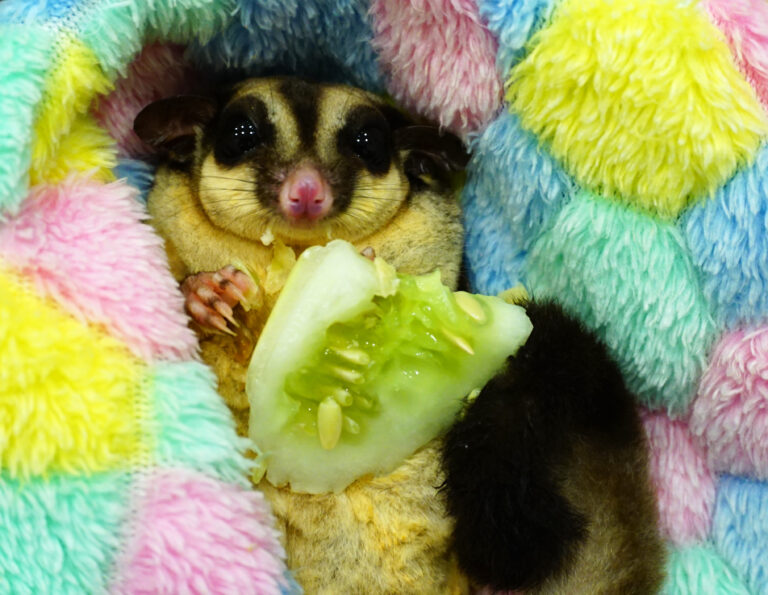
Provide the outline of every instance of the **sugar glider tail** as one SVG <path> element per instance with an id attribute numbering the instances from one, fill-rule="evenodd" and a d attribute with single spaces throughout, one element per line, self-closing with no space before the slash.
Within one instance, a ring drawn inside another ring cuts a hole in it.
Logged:
<path id="1" fill-rule="evenodd" d="M 506 369 L 488 384 L 447 435 L 443 452 L 446 477 L 444 489 L 449 511 L 455 520 L 454 541 L 460 565 L 474 582 L 501 590 L 520 589 L 556 593 L 653 593 L 661 584 L 664 549 L 658 533 L 655 503 L 648 479 L 646 441 L 633 397 L 626 388 L 620 372 L 600 341 L 555 303 L 525 303 L 534 330 L 526 344 L 508 362 Z"/>

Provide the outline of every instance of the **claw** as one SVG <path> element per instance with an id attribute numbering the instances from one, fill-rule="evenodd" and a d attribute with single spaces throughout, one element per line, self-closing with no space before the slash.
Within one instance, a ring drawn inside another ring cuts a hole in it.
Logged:
<path id="1" fill-rule="evenodd" d="M 228 327 L 226 322 L 222 318 L 218 317 L 210 317 L 209 322 L 214 328 L 230 336 L 235 337 L 237 334 Z"/>
<path id="2" fill-rule="evenodd" d="M 212 331 L 219 331 L 228 335 L 236 336 L 229 325 L 234 328 L 241 328 L 234 316 L 233 308 L 238 304 L 247 305 L 247 299 L 244 293 L 254 293 L 259 289 L 249 277 L 231 265 L 214 272 L 202 272 L 191 276 L 183 281 L 181 288 L 186 298 L 186 308 L 193 319 L 202 327 Z"/>
<path id="3" fill-rule="evenodd" d="M 189 313 L 193 319 L 202 327 L 214 329 L 233 336 L 236 335 L 228 327 L 226 321 L 220 316 L 216 314 L 200 300 L 198 295 L 196 300 L 190 296 L 187 301 L 186 306 Z"/>
<path id="4" fill-rule="evenodd" d="M 247 298 L 245 296 L 235 284 L 231 282 L 227 282 L 226 287 L 227 291 L 229 291 L 237 297 L 238 302 L 243 303 L 247 302 Z"/>
<path id="5" fill-rule="evenodd" d="M 236 328 L 241 327 L 234 317 L 232 309 L 224 302 L 220 300 L 214 301 L 213 307 L 217 312 L 231 324 Z"/>
<path id="6" fill-rule="evenodd" d="M 238 286 L 229 278 L 224 277 L 219 271 L 213 274 L 213 281 L 215 282 L 222 294 L 227 294 L 237 303 L 246 303 L 247 299 Z"/>

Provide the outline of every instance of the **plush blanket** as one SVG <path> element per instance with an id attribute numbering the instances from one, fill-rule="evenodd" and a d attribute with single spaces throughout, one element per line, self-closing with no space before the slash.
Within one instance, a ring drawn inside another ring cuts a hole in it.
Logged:
<path id="1" fill-rule="evenodd" d="M 130 124 L 141 107 L 156 98 L 196 89 L 201 79 L 291 72 L 390 93 L 402 106 L 428 117 L 466 138 L 473 152 L 463 196 L 470 281 L 478 292 L 495 293 L 522 283 L 535 297 L 553 296 L 598 332 L 611 350 L 644 412 L 662 531 L 669 542 L 667 593 L 768 593 L 768 319 L 768 6 L 761 0 L 116 0 L 2 0 L 0 8 L 0 588 L 4 592 L 276 592 L 292 590 L 272 521 L 261 494 L 248 489 L 249 464 L 228 412 L 215 393 L 215 379 L 200 361 L 158 238 L 146 224 L 142 200 L 153 174 Z"/>

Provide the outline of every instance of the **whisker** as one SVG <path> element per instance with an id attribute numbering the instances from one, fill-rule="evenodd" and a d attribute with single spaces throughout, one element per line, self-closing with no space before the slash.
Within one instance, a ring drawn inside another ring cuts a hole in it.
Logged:
<path id="1" fill-rule="evenodd" d="M 250 185 L 256 185 L 256 180 L 251 180 L 234 177 L 222 176 L 207 174 L 204 178 L 236 181 L 246 183 Z"/>
<path id="2" fill-rule="evenodd" d="M 353 219 L 357 221 L 364 224 L 369 222 L 370 217 L 366 216 L 368 214 L 359 210 L 348 210 L 338 219 L 342 222 L 345 217 L 348 219 Z"/>
<path id="3" fill-rule="evenodd" d="M 208 187 L 205 189 L 218 192 L 238 192 L 236 193 L 244 192 L 248 192 L 250 193 L 254 190 L 251 188 L 240 188 Z"/>
<path id="4" fill-rule="evenodd" d="M 186 205 L 182 205 L 178 208 L 166 214 L 166 217 L 177 217 L 184 213 L 191 211 L 201 211 L 199 205 L 195 204 L 188 204 Z M 248 215 L 255 217 L 262 217 L 270 215 L 270 211 L 265 208 L 254 208 L 253 202 L 249 206 Z M 243 204 L 232 204 L 222 211 L 225 212 L 234 212 L 242 216 L 243 212 Z M 217 206 L 223 201 L 215 203 L 208 203 Z"/>
<path id="5" fill-rule="evenodd" d="M 352 192 L 378 192 L 385 196 L 395 196 L 400 194 L 398 187 L 389 188 L 367 185 L 358 185 L 353 188 Z M 401 193 L 405 195 L 405 192 Z"/>
<path id="6" fill-rule="evenodd" d="M 401 198 L 392 198 L 382 197 L 374 195 L 370 195 L 355 193 L 353 199 L 362 199 L 374 201 L 379 202 L 394 202 L 396 203 L 405 202 L 405 197 Z"/>

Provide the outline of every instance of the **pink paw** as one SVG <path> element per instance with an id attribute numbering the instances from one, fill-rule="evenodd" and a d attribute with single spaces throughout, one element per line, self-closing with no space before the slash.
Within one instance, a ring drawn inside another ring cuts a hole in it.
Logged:
<path id="1" fill-rule="evenodd" d="M 239 326 L 234 317 L 233 309 L 239 304 L 247 305 L 252 302 L 255 296 L 259 293 L 260 289 L 249 276 L 230 265 L 215 272 L 201 272 L 188 277 L 181 283 L 181 290 L 185 297 L 185 308 L 193 320 L 204 329 L 217 330 L 232 335 L 236 334 L 230 329 L 229 324 L 236 328 Z"/>

